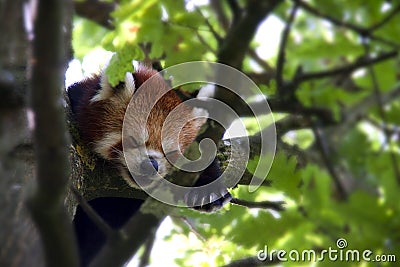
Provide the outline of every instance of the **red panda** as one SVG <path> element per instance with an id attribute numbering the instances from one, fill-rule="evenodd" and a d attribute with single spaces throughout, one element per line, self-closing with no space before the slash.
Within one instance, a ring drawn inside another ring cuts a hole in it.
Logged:
<path id="1" fill-rule="evenodd" d="M 183 152 L 192 142 L 206 119 L 199 109 L 183 104 L 181 99 L 157 71 L 147 67 L 139 65 L 135 72 L 126 74 L 125 81 L 112 88 L 104 72 L 74 84 L 68 88 L 68 94 L 70 101 L 72 113 L 76 121 L 81 137 L 85 144 L 89 146 L 91 150 L 104 159 L 113 162 L 119 169 L 123 178 L 133 187 L 137 187 L 136 183 L 128 170 L 123 151 L 122 132 L 125 114 L 130 101 L 137 95 L 139 90 L 146 90 L 140 94 L 141 99 L 135 99 L 135 110 L 139 113 L 149 100 L 151 95 L 163 94 L 151 111 L 145 123 L 137 123 L 129 129 L 128 137 L 133 149 L 141 145 L 136 143 L 138 135 L 144 136 L 144 145 L 148 152 L 144 155 L 139 153 L 135 154 L 129 160 L 133 161 L 134 169 L 134 175 L 148 177 L 157 174 L 164 177 L 172 166 L 166 158 L 167 153 Z M 218 163 L 215 159 L 212 164 L 203 172 L 195 185 L 203 185 L 213 181 L 221 175 Z M 223 194 L 219 189 L 218 194 L 221 198 L 213 202 L 196 208 L 206 211 L 212 211 L 219 208 L 231 199 L 226 189 Z M 170 123 L 162 130 L 165 120 L 179 104 L 180 109 L 179 113 L 174 112 L 174 117 L 168 119 Z M 209 196 L 192 196 L 196 198 L 200 197 L 209 200 Z M 152 76 L 150 84 L 142 85 Z M 166 142 L 168 151 L 164 151 L 163 146 Z"/>

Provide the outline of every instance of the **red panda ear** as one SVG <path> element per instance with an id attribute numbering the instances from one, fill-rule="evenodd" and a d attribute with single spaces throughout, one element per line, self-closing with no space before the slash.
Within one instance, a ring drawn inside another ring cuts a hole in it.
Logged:
<path id="1" fill-rule="evenodd" d="M 135 78 L 132 72 L 127 72 L 125 76 L 125 85 L 124 89 L 127 90 L 130 96 L 134 93 L 137 88 Z"/>
<path id="2" fill-rule="evenodd" d="M 133 76 L 132 73 L 128 72 L 126 73 L 124 81 L 122 81 L 117 85 L 113 87 L 109 82 L 109 80 L 107 76 L 104 71 L 103 71 L 101 75 L 101 81 L 100 79 L 101 88 L 98 92 L 91 100 L 91 102 L 95 102 L 97 101 L 109 99 L 115 95 L 116 94 L 122 95 L 123 98 L 130 98 L 134 92 L 136 87 L 135 86 L 135 81 Z"/>
<path id="3" fill-rule="evenodd" d="M 141 64 L 140 64 L 136 67 L 135 68 L 135 72 L 132 73 L 132 76 L 135 82 L 136 88 L 136 89 L 140 87 L 140 86 L 154 75 L 158 75 L 158 71 Z"/>
<path id="4" fill-rule="evenodd" d="M 101 90 L 100 83 L 100 76 L 93 76 L 83 80 L 79 82 L 73 84 L 69 86 L 67 92 L 71 107 L 72 113 L 75 117 L 80 111 L 83 106 L 87 105 L 91 98 L 97 94 Z"/>

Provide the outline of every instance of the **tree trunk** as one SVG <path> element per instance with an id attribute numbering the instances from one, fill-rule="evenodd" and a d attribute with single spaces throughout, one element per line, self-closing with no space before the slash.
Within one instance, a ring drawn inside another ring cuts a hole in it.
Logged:
<path id="1" fill-rule="evenodd" d="M 24 0 L 3 0 L 0 4 L 0 29 L 2 41 L 0 43 L 0 144 L 0 238 L 1 245 L 0 254 L 0 266 L 44 266 L 39 237 L 29 216 L 25 203 L 25 198 L 31 188 L 34 171 L 34 164 L 28 117 L 29 112 L 26 107 L 27 77 L 27 63 L 29 47 L 29 41 L 24 27 L 23 14 Z"/>

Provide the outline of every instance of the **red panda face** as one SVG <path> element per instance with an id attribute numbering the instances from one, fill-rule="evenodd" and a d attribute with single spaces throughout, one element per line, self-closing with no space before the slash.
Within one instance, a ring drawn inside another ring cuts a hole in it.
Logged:
<path id="1" fill-rule="evenodd" d="M 126 110 L 123 128 L 123 147 L 126 165 L 134 178 L 140 178 L 145 177 L 149 182 L 154 178 L 164 177 L 170 169 L 171 165 L 170 161 L 173 160 L 183 153 L 185 148 L 194 140 L 201 126 L 205 121 L 205 112 L 199 109 L 190 107 L 182 103 L 181 99 L 169 87 L 161 76 L 156 74 L 143 82 L 138 89 L 134 91 L 129 104 Z M 142 70 L 138 70 L 135 74 L 142 75 Z"/>
<path id="2" fill-rule="evenodd" d="M 134 74 L 127 73 L 125 81 L 114 87 L 110 86 L 104 74 L 91 80 L 82 83 L 75 86 L 85 90 L 97 83 L 101 84 L 97 90 L 87 90 L 87 96 L 83 97 L 77 112 L 77 119 L 82 138 L 91 146 L 95 152 L 105 159 L 115 162 L 119 167 L 123 177 L 132 187 L 137 187 L 134 178 L 145 178 L 151 181 L 156 177 L 164 177 L 172 167 L 168 159 L 175 159 L 193 141 L 205 119 L 207 112 L 203 110 L 185 105 L 174 91 L 170 88 L 162 77 L 154 70 L 143 67 L 139 67 Z"/>

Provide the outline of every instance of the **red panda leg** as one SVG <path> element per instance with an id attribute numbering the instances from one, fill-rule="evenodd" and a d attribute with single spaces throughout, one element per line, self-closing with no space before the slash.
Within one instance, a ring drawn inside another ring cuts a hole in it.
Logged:
<path id="1" fill-rule="evenodd" d="M 192 207 L 195 209 L 204 212 L 213 212 L 221 208 L 231 200 L 232 198 L 226 187 L 221 183 L 217 183 L 214 187 L 212 192 L 209 192 L 209 190 L 203 192 L 197 188 L 195 190 L 191 191 L 185 196 L 185 200 L 188 205 L 190 205 L 195 202 L 198 202 L 199 198 L 201 203 L 208 203 L 203 205 Z M 218 160 L 214 158 L 214 160 L 200 175 L 194 186 L 194 187 L 208 184 L 214 181 L 220 177 L 222 173 Z M 213 199 L 213 201 L 209 203 L 210 199 Z"/>

